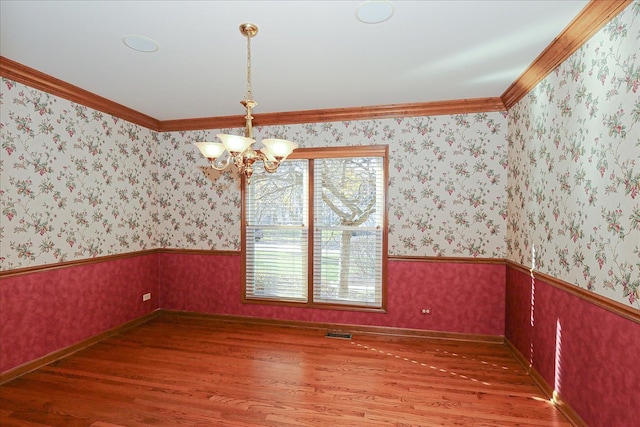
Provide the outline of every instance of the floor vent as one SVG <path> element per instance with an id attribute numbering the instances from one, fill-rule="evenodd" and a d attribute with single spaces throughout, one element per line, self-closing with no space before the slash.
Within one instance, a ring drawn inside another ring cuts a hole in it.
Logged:
<path id="1" fill-rule="evenodd" d="M 325 336 L 329 338 L 334 338 L 345 339 L 350 340 L 352 337 L 351 333 L 347 331 L 333 330 L 328 330 Z"/>

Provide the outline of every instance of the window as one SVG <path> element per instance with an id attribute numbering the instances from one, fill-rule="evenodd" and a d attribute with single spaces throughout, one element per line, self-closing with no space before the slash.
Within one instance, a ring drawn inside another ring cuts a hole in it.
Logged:
<path id="1" fill-rule="evenodd" d="M 244 301 L 292 304 L 319 307 L 347 307 L 378 310 L 386 307 L 386 269 L 387 235 L 386 200 L 388 146 L 362 146 L 312 149 L 298 149 L 272 175 L 257 167 L 250 185 L 244 184 L 243 211 Z"/>

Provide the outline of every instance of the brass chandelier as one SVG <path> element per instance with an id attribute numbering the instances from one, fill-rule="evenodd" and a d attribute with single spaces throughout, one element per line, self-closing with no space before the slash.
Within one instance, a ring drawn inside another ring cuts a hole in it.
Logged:
<path id="1" fill-rule="evenodd" d="M 241 103 L 245 108 L 246 112 L 245 135 L 218 134 L 215 136 L 223 142 L 198 142 L 194 143 L 205 157 L 209 160 L 211 167 L 217 170 L 224 170 L 233 162 L 245 176 L 249 183 L 254 170 L 254 162 L 262 161 L 267 172 L 272 173 L 276 171 L 282 161 L 286 159 L 298 145 L 293 142 L 281 139 L 262 139 L 263 146 L 259 151 L 254 150 L 252 146 L 256 141 L 253 137 L 252 128 L 252 109 L 257 106 L 257 102 L 253 100 L 251 85 L 251 39 L 258 33 L 258 27 L 251 23 L 244 23 L 239 26 L 241 32 L 247 39 L 247 92 L 245 98 Z M 225 160 L 219 160 L 226 150 L 228 154 Z"/>

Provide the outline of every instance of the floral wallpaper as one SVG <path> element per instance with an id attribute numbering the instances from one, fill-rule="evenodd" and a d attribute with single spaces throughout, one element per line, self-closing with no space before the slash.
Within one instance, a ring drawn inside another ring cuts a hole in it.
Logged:
<path id="1" fill-rule="evenodd" d="M 160 221 L 157 236 L 158 247 L 166 248 L 226 250 L 240 251 L 240 212 L 241 208 L 240 177 L 234 166 L 222 172 L 216 171 L 208 167 L 208 163 L 192 143 L 204 140 L 215 140 L 215 133 L 231 133 L 230 128 L 223 131 L 200 131 L 163 133 L 158 148 L 158 201 Z"/>
<path id="2" fill-rule="evenodd" d="M 156 133 L 111 116 L 2 78 L 0 105 L 0 140 L 1 146 L 0 169 L 0 266 L 3 270 L 155 248 L 159 220 L 156 199 L 158 181 L 156 169 L 156 148 L 159 142 Z"/>
<path id="3" fill-rule="evenodd" d="M 157 133 L 3 78 L 1 127 L 0 192 L 2 250 L 0 257 L 2 270 L 158 247 L 192 249 L 239 250 L 240 183 L 235 168 L 222 172 L 212 171 L 191 142 L 215 138 L 216 133 L 242 131 L 238 129 Z M 258 139 L 271 136 L 292 139 L 304 147 L 385 144 L 390 146 L 389 221 L 390 225 L 389 253 L 393 255 L 503 257 L 506 213 L 506 116 L 502 113 L 476 114 L 264 127 L 254 129 Z"/>
<path id="4" fill-rule="evenodd" d="M 640 309 L 640 49 L 640 2 L 635 1 L 593 37 L 509 111 L 508 123 L 509 165 L 507 193 L 509 198 L 506 249 L 508 258 L 547 274 Z"/>
<path id="5" fill-rule="evenodd" d="M 501 113 L 477 114 L 260 127 L 253 130 L 257 139 L 272 137 L 294 140 L 302 147 L 319 147 L 388 144 L 390 148 L 389 170 L 389 254 L 394 255 L 483 257 L 504 257 L 504 241 L 506 230 L 506 116 Z M 190 143 L 198 140 L 215 139 L 215 132 L 194 132 L 164 133 L 158 156 L 160 183 L 158 198 L 162 218 L 158 233 L 160 245 L 164 247 L 237 250 L 240 246 L 239 226 L 241 195 L 235 169 L 221 173 L 209 170 L 205 173 L 199 166 L 206 167 L 206 162 Z M 225 129 L 224 133 L 238 130 Z"/>

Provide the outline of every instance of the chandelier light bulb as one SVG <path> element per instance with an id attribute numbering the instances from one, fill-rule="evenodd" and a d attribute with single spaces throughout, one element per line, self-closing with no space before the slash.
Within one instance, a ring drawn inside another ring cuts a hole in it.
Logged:
<path id="1" fill-rule="evenodd" d="M 255 140 L 250 138 L 245 137 L 236 135 L 224 134 L 217 134 L 216 136 L 221 140 L 227 150 L 231 153 L 241 153 L 245 151 L 249 146 L 255 142 Z"/>
<path id="2" fill-rule="evenodd" d="M 225 149 L 224 145 L 222 143 L 210 142 L 196 142 L 195 144 L 206 159 L 216 159 L 224 153 Z"/>
<path id="3" fill-rule="evenodd" d="M 292 153 L 295 148 L 297 148 L 297 144 L 293 142 L 285 140 L 279 139 L 265 139 L 261 142 L 267 147 L 269 151 L 276 159 L 279 158 L 283 159 Z"/>

